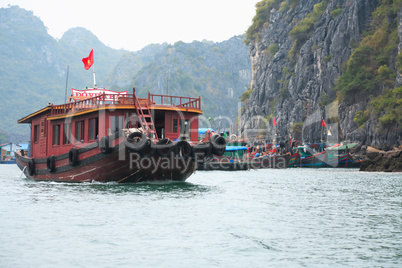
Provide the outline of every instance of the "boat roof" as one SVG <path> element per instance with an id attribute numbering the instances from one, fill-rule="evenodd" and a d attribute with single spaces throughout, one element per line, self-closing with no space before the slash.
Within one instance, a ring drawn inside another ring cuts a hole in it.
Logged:
<path id="1" fill-rule="evenodd" d="M 199 134 L 205 134 L 207 131 L 208 130 L 211 132 L 217 132 L 213 129 L 211 128 L 199 128 L 198 131 Z"/>
<path id="2" fill-rule="evenodd" d="M 325 150 L 330 151 L 341 151 L 346 150 L 346 146 L 347 146 L 349 150 L 350 149 L 355 148 L 353 147 L 357 146 L 357 143 L 353 143 L 344 145 L 338 146 L 336 146 L 330 147 Z"/>
<path id="3" fill-rule="evenodd" d="M 85 98 L 81 96 L 78 98 L 68 98 L 71 102 L 59 105 L 55 105 L 51 104 L 48 106 L 26 116 L 16 121 L 19 123 L 31 123 L 33 118 L 44 113 L 48 113 L 50 110 L 50 115 L 46 120 L 54 120 L 77 116 L 108 109 L 112 106 L 114 110 L 124 109 L 131 110 L 135 108 L 133 101 L 133 94 L 112 94 L 103 92 L 105 93 L 91 97 Z M 196 98 L 177 96 L 152 94 L 148 93 L 148 98 L 138 98 L 140 105 L 146 104 L 150 110 L 174 111 L 185 112 L 189 112 L 202 114 L 201 105 L 201 97 Z"/>
<path id="4" fill-rule="evenodd" d="M 6 143 L 4 144 L 0 144 L 0 148 L 1 148 L 5 146 L 12 144 L 10 143 Z"/>
<path id="5" fill-rule="evenodd" d="M 245 146 L 226 146 L 226 147 L 225 151 L 229 152 L 234 151 L 238 151 L 247 150 L 247 147 Z"/>
<path id="6" fill-rule="evenodd" d="M 48 112 L 50 109 L 51 111 L 51 107 L 50 105 L 48 106 L 43 108 L 24 117 L 18 120 L 17 123 L 31 123 L 33 118 L 38 115 Z"/>
<path id="7" fill-rule="evenodd" d="M 29 144 L 27 143 L 20 143 L 16 146 L 21 147 L 18 149 L 24 150 L 28 150 L 29 148 Z"/>

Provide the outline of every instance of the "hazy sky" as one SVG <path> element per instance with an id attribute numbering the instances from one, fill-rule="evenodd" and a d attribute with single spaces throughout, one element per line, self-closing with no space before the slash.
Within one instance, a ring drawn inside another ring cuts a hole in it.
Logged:
<path id="1" fill-rule="evenodd" d="M 42 20 L 48 29 L 48 33 L 54 37 L 60 39 L 64 32 L 73 27 L 84 27 L 96 35 L 102 42 L 111 47 L 117 49 L 123 48 L 132 51 L 140 50 L 145 46 L 152 43 L 173 43 L 178 41 L 191 42 L 195 40 L 201 41 L 205 39 L 217 42 L 226 40 L 235 35 L 243 34 L 251 24 L 255 11 L 255 4 L 262 0 L 125 0 L 115 0 L 109 1 L 93 0 L 0 0 L 0 7 L 5 7 L 9 5 L 17 5 L 32 12 Z"/>

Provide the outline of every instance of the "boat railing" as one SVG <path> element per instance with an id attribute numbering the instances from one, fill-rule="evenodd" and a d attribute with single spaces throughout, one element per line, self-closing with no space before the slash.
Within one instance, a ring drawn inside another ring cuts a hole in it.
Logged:
<path id="1" fill-rule="evenodd" d="M 168 95 L 154 94 L 148 93 L 148 99 L 152 104 L 163 105 L 180 107 L 187 108 L 201 109 L 201 97 L 196 98 L 188 97 L 174 96 Z"/>
<path id="2" fill-rule="evenodd" d="M 51 113 L 52 117 L 54 115 L 61 115 L 69 113 L 73 113 L 77 112 L 81 110 L 98 108 L 101 104 L 106 104 L 105 98 L 105 94 L 103 94 L 91 98 L 87 98 L 80 100 L 74 100 L 71 102 L 65 104 L 59 105 L 52 105 Z M 115 98 L 113 95 L 111 103 L 115 103 Z"/>
<path id="3" fill-rule="evenodd" d="M 51 115 L 53 116 L 62 115 L 70 113 L 75 113 L 82 110 L 93 109 L 99 108 L 100 106 L 107 105 L 133 105 L 133 94 L 107 94 L 103 93 L 103 94 L 89 98 L 79 99 L 75 98 L 71 98 L 72 101 L 68 103 L 59 105 L 51 105 Z M 184 108 L 191 108 L 199 110 L 201 109 L 201 97 L 196 98 L 176 96 L 152 94 L 148 93 L 148 98 L 138 98 L 141 105 L 146 103 L 151 106 L 154 105 L 170 106 L 174 106 Z"/>

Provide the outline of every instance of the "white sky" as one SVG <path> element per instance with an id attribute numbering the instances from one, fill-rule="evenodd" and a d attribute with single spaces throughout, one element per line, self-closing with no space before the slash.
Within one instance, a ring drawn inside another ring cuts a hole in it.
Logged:
<path id="1" fill-rule="evenodd" d="M 225 41 L 235 35 L 243 34 L 251 24 L 255 11 L 255 4 L 262 0 L 124 0 L 103 1 L 99 0 L 0 0 L 0 7 L 5 7 L 9 5 L 17 5 L 27 10 L 33 11 L 34 15 L 39 17 L 48 29 L 48 33 L 59 40 L 65 31 L 71 28 L 79 26 L 88 29 L 99 38 L 102 42 L 111 47 L 117 49 L 121 48 L 135 52 L 152 43 L 173 43 L 178 41 L 191 42 L 195 40 L 201 41 L 205 39 L 217 42 Z"/>

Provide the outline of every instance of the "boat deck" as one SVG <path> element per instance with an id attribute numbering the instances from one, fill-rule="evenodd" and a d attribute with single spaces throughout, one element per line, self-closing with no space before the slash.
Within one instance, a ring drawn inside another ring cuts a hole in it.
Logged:
<path id="1" fill-rule="evenodd" d="M 90 112 L 103 109 L 135 109 L 133 98 L 133 94 L 108 94 L 104 93 L 97 96 L 87 98 L 79 97 L 70 97 L 71 102 L 59 105 L 50 104 L 50 105 L 42 109 L 19 120 L 18 123 L 30 123 L 31 118 L 39 113 L 40 113 L 50 110 L 50 115 L 49 120 L 57 119 L 61 118 Z M 201 104 L 201 97 L 196 98 L 188 97 L 153 94 L 148 93 L 148 98 L 138 98 L 140 105 L 148 106 L 152 110 L 177 110 L 197 113 L 202 115 Z"/>

